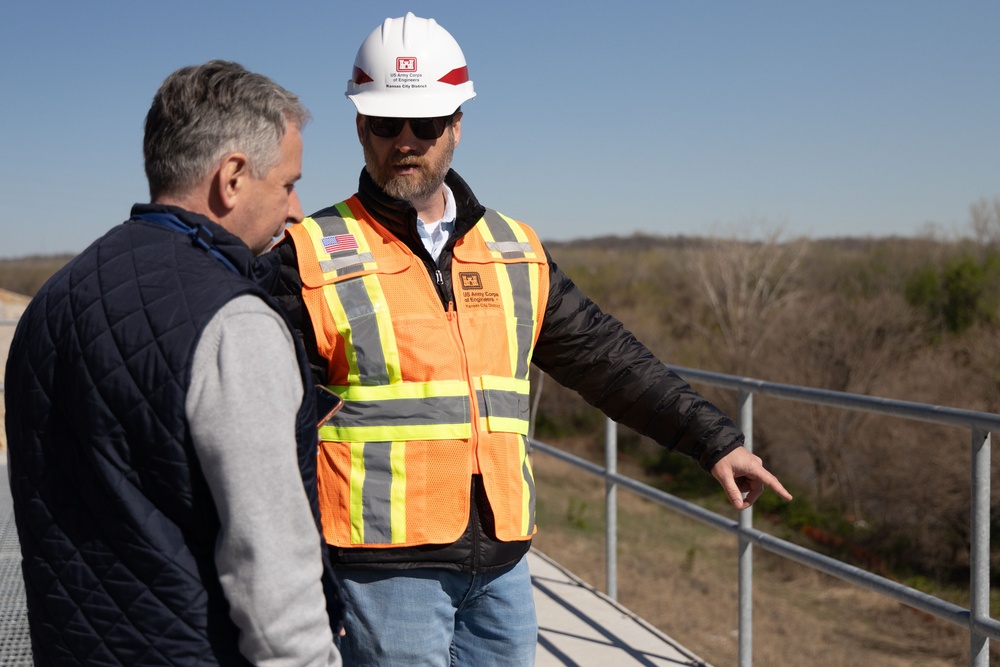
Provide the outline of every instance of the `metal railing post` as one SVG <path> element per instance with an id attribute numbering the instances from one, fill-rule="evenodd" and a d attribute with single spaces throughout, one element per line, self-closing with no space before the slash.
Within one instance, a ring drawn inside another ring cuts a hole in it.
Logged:
<path id="1" fill-rule="evenodd" d="M 739 512 L 739 538 L 738 542 L 739 556 L 738 578 L 739 618 L 739 667 L 751 667 L 753 662 L 752 604 L 753 598 L 752 542 L 746 537 L 746 531 L 752 530 L 752 507 Z M 743 389 L 739 389 L 739 425 L 745 436 L 745 446 L 748 451 L 753 452 L 753 393 Z"/>
<path id="2" fill-rule="evenodd" d="M 989 665 L 989 641 L 1000 641 L 1000 622 L 990 616 L 990 536 L 991 432 L 1000 433 L 1000 415 L 970 410 L 776 383 L 694 369 L 670 366 L 671 370 L 688 379 L 739 392 L 739 422 L 745 434 L 747 450 L 753 450 L 753 394 L 791 401 L 954 427 L 971 434 L 972 444 L 970 519 L 970 607 L 961 606 L 752 528 L 752 512 L 748 509 L 740 513 L 738 521 L 716 514 L 616 472 L 616 425 L 608 419 L 606 437 L 606 468 L 533 440 L 535 450 L 569 463 L 605 481 L 606 486 L 608 590 L 613 599 L 617 594 L 616 488 L 621 487 L 685 516 L 737 537 L 739 544 L 739 665 L 750 667 L 752 660 L 752 545 L 787 560 L 840 579 L 943 620 L 968 632 L 970 637 L 970 665 L 981 666 Z"/>
<path id="3" fill-rule="evenodd" d="M 970 537 L 970 662 L 973 667 L 987 667 L 989 663 L 989 638 L 977 628 L 977 624 L 990 618 L 990 496 L 991 440 L 989 432 L 979 428 L 972 428 L 972 453 Z"/>
<path id="4" fill-rule="evenodd" d="M 605 500 L 606 508 L 606 569 L 607 595 L 613 600 L 617 601 L 617 484 L 611 476 L 617 474 L 617 425 L 612 419 L 606 418 L 605 446 L 605 465 L 608 476 L 606 480 L 606 496 Z"/>

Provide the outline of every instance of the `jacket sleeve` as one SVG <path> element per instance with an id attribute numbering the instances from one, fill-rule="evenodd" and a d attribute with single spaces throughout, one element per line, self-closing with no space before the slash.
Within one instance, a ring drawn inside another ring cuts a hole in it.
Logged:
<path id="1" fill-rule="evenodd" d="M 744 442 L 744 436 L 734 422 L 666 367 L 615 318 L 605 313 L 562 272 L 547 253 L 550 270 L 550 293 L 533 359 L 536 366 L 564 386 L 576 391 L 591 405 L 599 409 L 612 419 L 650 438 L 670 450 L 686 454 L 696 459 L 708 471 L 717 461 Z"/>

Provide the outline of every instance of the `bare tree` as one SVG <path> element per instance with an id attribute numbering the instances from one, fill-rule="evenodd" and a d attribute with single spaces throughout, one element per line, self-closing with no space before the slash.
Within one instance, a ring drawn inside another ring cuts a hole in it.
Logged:
<path id="1" fill-rule="evenodd" d="M 1000 247 L 1000 197 L 995 197 L 991 202 L 984 198 L 970 206 L 971 223 L 977 241 L 991 247 Z"/>
<path id="2" fill-rule="evenodd" d="M 854 298 L 838 293 L 813 294 L 781 318 L 781 334 L 772 341 L 767 364 L 778 378 L 812 387 L 861 394 L 874 394 L 884 375 L 904 362 L 923 341 L 917 318 L 901 295 L 883 291 L 869 298 Z M 806 452 L 812 465 L 818 497 L 835 503 L 844 511 L 863 516 L 863 501 L 858 494 L 858 476 L 868 474 L 872 447 L 880 447 L 872 431 L 872 419 L 862 413 L 810 405 L 788 423 L 796 445 Z"/>
<path id="3" fill-rule="evenodd" d="M 722 344 L 722 361 L 729 372 L 742 375 L 752 372 L 762 348 L 774 328 L 778 311 L 795 300 L 802 293 L 796 282 L 796 274 L 809 243 L 806 238 L 782 244 L 780 228 L 767 228 L 766 223 L 752 223 L 744 228 L 742 237 L 712 240 L 708 249 L 700 254 L 695 265 L 702 289 L 708 301 Z M 762 230 L 762 240 L 749 239 L 756 226 Z"/>

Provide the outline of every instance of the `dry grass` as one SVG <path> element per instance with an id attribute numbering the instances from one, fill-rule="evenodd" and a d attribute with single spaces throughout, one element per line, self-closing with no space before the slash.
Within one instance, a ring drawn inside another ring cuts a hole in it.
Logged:
<path id="1" fill-rule="evenodd" d="M 844 667 L 860 665 L 941 667 L 968 664 L 969 634 L 962 629 L 885 598 L 757 549 L 754 553 L 753 636 L 754 665 L 809 665 L 813 667 Z M 738 620 L 737 545 L 735 538 L 673 513 L 622 489 L 619 493 L 618 601 L 717 667 L 738 663 Z M 535 454 L 540 530 L 533 545 L 599 589 L 606 590 L 603 503 L 603 482 L 544 454 Z M 620 470 L 633 477 L 636 471 Z M 1000 654 L 993 650 L 994 662 Z"/>

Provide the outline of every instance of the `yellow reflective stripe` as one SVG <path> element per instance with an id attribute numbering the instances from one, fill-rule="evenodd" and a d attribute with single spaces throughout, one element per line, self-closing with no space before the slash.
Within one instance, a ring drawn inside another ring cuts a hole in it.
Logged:
<path id="1" fill-rule="evenodd" d="M 355 383 L 372 383 L 397 382 L 401 377 L 398 349 L 385 297 L 376 273 L 363 273 L 377 271 L 378 266 L 373 257 L 361 224 L 355 219 L 346 201 L 335 205 L 337 214 L 322 215 L 319 219 L 307 218 L 304 223 L 317 258 L 330 257 L 323 247 L 322 239 L 325 235 L 345 233 L 353 237 L 359 246 L 354 254 L 338 252 L 335 260 L 320 260 L 324 280 L 330 281 L 323 288 L 323 297 L 334 319 L 338 332 L 345 339 L 349 381 Z M 345 280 L 335 280 L 345 276 Z"/>
<path id="2" fill-rule="evenodd" d="M 351 443 L 350 448 L 351 459 L 350 482 L 350 512 L 351 542 L 355 544 L 364 543 L 363 489 L 365 476 L 364 457 L 364 443 Z"/>
<path id="3" fill-rule="evenodd" d="M 468 384 L 462 380 L 445 380 L 443 381 L 413 382 L 398 382 L 390 385 L 372 386 L 362 386 L 358 385 L 346 386 L 328 386 L 331 390 L 340 395 L 346 401 L 373 401 L 399 399 L 413 399 L 418 398 L 468 396 Z"/>
<path id="4" fill-rule="evenodd" d="M 493 432 L 506 432 L 522 434 L 527 434 L 529 423 L 527 420 L 523 420 L 512 418 L 493 416 L 487 416 L 488 429 Z"/>
<path id="5" fill-rule="evenodd" d="M 407 483 L 405 457 L 405 442 L 393 442 L 390 457 L 393 474 L 390 499 L 391 507 L 391 539 L 394 544 L 406 542 L 406 487 Z"/>
<path id="6" fill-rule="evenodd" d="M 354 280 L 338 282 L 324 286 L 324 296 L 340 335 L 344 338 L 348 365 L 348 382 L 356 383 L 373 378 L 392 383 L 399 382 L 401 375 L 399 353 L 390 316 L 377 274 L 368 274 Z M 363 351 L 366 345 L 377 344 L 377 348 L 368 351 L 362 359 L 358 354 L 359 347 L 354 339 L 358 322 L 353 320 L 349 315 L 343 299 L 359 284 L 364 288 L 353 302 L 365 301 L 362 294 L 367 296 L 366 312 L 374 314 L 374 326 L 377 330 L 377 336 L 371 331 L 372 323 L 370 319 L 366 322 L 367 334 L 360 347 Z M 378 368 L 368 368 L 371 363 L 377 364 Z"/>
<path id="7" fill-rule="evenodd" d="M 373 271 L 377 269 L 377 265 L 362 229 L 350 209 L 346 201 L 334 205 L 340 219 L 339 223 L 334 224 L 333 216 L 323 216 L 322 219 L 331 221 L 325 225 L 334 229 L 324 230 L 321 224 L 317 223 L 316 228 L 319 232 L 319 236 L 313 236 L 313 241 L 320 253 L 318 257 L 332 257 L 327 261 L 321 261 L 325 281 L 349 273 L 359 273 L 363 271 Z M 322 237 L 328 235 L 328 231 L 335 234 L 344 232 L 352 235 L 359 246 L 354 253 L 344 254 L 343 251 L 338 252 L 335 260 L 326 250 L 322 243 Z M 313 227 L 309 227 L 310 231 L 312 236 Z"/>
<path id="8" fill-rule="evenodd" d="M 358 426 L 350 427 L 324 426 L 319 429 L 320 440 L 331 442 L 396 441 L 405 440 L 447 440 L 466 439 L 471 437 L 471 424 L 467 422 L 463 424 L 437 424 L 390 426 L 386 425 L 378 426 Z"/>
<path id="9" fill-rule="evenodd" d="M 351 444 L 350 501 L 351 540 L 353 544 L 366 544 L 366 536 L 374 543 L 401 543 L 406 541 L 406 487 L 405 442 L 368 442 Z"/>
<path id="10" fill-rule="evenodd" d="M 510 373 L 515 377 L 527 378 L 530 371 L 531 354 L 535 337 L 535 329 L 538 325 L 538 265 L 532 262 L 519 262 L 509 263 L 501 261 L 492 264 L 496 275 L 507 323 L 507 357 L 511 363 Z M 528 237 L 520 225 L 501 213 L 489 212 L 476 226 L 488 248 L 497 247 L 497 241 L 490 223 L 498 225 L 497 233 L 507 232 L 498 226 L 505 224 L 517 242 L 530 248 Z M 527 284 L 512 285 L 510 272 L 518 272 L 519 283 L 527 276 Z M 501 251 L 490 250 L 495 259 L 505 259 Z M 518 331 L 519 325 L 523 327 L 530 323 L 530 332 Z M 523 252 L 523 257 L 534 258 L 535 252 Z M 519 301 L 524 309 L 522 313 L 518 310 Z"/>
<path id="11" fill-rule="evenodd" d="M 502 260 L 538 259 L 539 255 L 535 251 L 527 234 L 517 222 L 497 211 L 488 208 L 482 219 L 483 223 L 491 228 L 489 232 L 484 235 L 484 240 L 488 249 L 495 259 Z"/>
<path id="12" fill-rule="evenodd" d="M 379 337 L 389 383 L 399 383 L 401 379 L 400 357 L 390 312 L 377 274 L 369 274 L 362 279 L 369 294 L 372 303 L 375 307 L 375 313 L 378 324 Z"/>
<path id="13" fill-rule="evenodd" d="M 400 382 L 401 376 L 399 352 L 386 299 L 376 272 L 364 276 L 362 280 L 375 313 L 385 371 L 389 383 Z M 357 239 L 359 246 L 358 255 L 371 257 L 371 250 L 361 225 L 351 212 L 347 202 L 340 202 L 336 206 L 343 218 L 348 229 Z M 363 270 L 375 270 L 377 265 L 374 261 L 362 263 Z M 350 355 L 356 355 L 355 343 L 348 338 L 347 345 Z"/>
<path id="14" fill-rule="evenodd" d="M 313 247 L 313 251 L 317 259 L 327 256 L 321 240 L 323 235 L 322 231 L 316 221 L 311 217 L 305 217 L 300 224 L 308 231 L 308 236 Z M 296 252 L 301 253 L 301 251 Z"/>
<path id="15" fill-rule="evenodd" d="M 518 242 L 530 245 L 530 239 L 519 224 L 514 220 L 499 212 L 497 212 L 500 218 L 506 221 Z M 526 253 L 526 257 L 531 258 L 535 258 L 535 252 Z"/>
<path id="16" fill-rule="evenodd" d="M 349 368 L 348 377 L 356 382 L 360 376 L 357 357 L 353 346 L 349 344 L 350 334 L 350 324 L 349 319 L 339 297 L 335 285 L 326 285 L 323 289 L 323 295 L 340 335 L 349 341 L 346 347 L 346 358 Z"/>
<path id="17" fill-rule="evenodd" d="M 531 343 L 527 351 L 528 363 L 534 348 L 533 343 L 536 337 L 539 320 L 538 308 L 541 268 L 537 263 L 529 263 L 530 305 L 533 325 L 531 333 Z M 521 243 L 531 247 L 529 236 L 521 226 L 514 220 L 497 211 L 497 215 L 507 223 L 516 239 Z M 526 259 L 537 259 L 540 255 L 533 250 L 524 254 Z"/>
<path id="18" fill-rule="evenodd" d="M 475 379 L 476 392 L 480 416 L 480 428 L 493 432 L 510 432 L 526 435 L 528 431 L 527 407 L 530 385 L 528 380 L 498 376 L 482 376 Z M 524 408 L 524 418 L 520 417 L 522 404 Z"/>
<path id="19" fill-rule="evenodd" d="M 529 273 L 532 320 L 532 328 L 530 341 L 527 352 L 527 362 L 530 366 L 534 348 L 534 343 L 538 335 L 538 329 L 541 318 L 538 313 L 541 267 L 532 263 Z"/>
<path id="20" fill-rule="evenodd" d="M 465 439 L 471 437 L 471 410 L 468 384 L 463 380 L 406 383 L 378 386 L 329 386 L 331 390 L 343 397 L 345 402 L 337 418 L 320 428 L 320 438 L 325 441 L 344 441 L 348 442 L 453 439 Z"/>
<path id="21" fill-rule="evenodd" d="M 478 378 L 476 384 L 481 388 L 485 390 L 496 390 L 507 391 L 522 394 L 526 396 L 530 394 L 530 381 L 523 379 L 490 375 L 485 375 Z"/>

